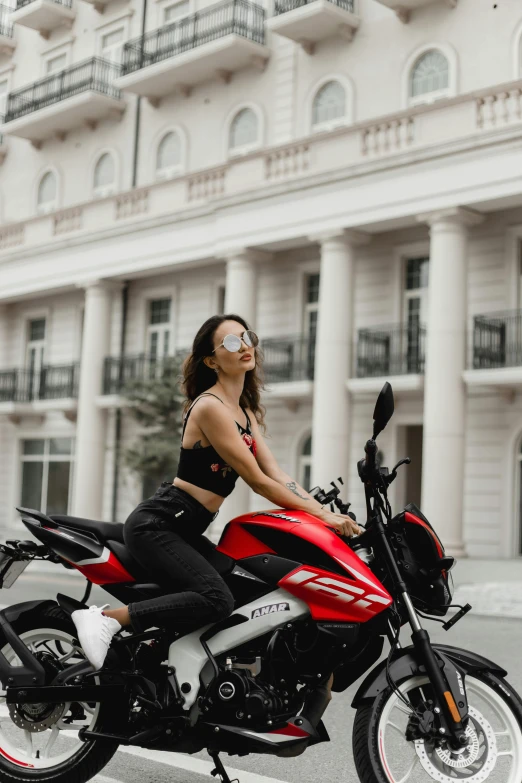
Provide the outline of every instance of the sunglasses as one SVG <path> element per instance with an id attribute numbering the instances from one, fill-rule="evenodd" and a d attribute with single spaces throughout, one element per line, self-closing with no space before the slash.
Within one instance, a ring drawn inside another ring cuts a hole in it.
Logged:
<path id="1" fill-rule="evenodd" d="M 247 329 L 241 336 L 229 334 L 224 337 L 222 342 L 217 348 L 224 346 L 226 350 L 232 353 L 238 352 L 241 348 L 241 344 L 243 341 L 248 348 L 255 348 L 259 343 L 259 339 L 255 332 Z M 218 349 L 216 348 L 213 353 Z"/>

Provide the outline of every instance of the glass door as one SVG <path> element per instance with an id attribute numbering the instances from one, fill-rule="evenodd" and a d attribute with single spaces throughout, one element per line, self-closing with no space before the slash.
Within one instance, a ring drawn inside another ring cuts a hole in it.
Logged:
<path id="1" fill-rule="evenodd" d="M 25 387 L 28 400 L 38 399 L 44 396 L 43 372 L 43 368 L 45 347 L 45 338 L 46 322 L 45 318 L 31 319 L 28 324 L 28 336 L 26 350 L 26 358 Z"/>
<path id="2" fill-rule="evenodd" d="M 409 258 L 406 263 L 406 276 L 404 296 L 404 333 L 405 369 L 407 373 L 421 373 L 424 369 L 423 331 L 428 319 L 429 257 Z"/>
<path id="3" fill-rule="evenodd" d="M 163 366 L 163 360 L 171 354 L 171 302 L 170 298 L 151 300 L 149 306 L 149 321 L 147 337 L 147 343 L 149 367 L 149 377 L 160 377 Z"/>
<path id="4" fill-rule="evenodd" d="M 313 379 L 314 375 L 315 349 L 318 319 L 320 274 L 316 273 L 307 276 L 306 281 L 306 296 L 304 310 L 304 333 L 306 349 L 306 378 Z"/>

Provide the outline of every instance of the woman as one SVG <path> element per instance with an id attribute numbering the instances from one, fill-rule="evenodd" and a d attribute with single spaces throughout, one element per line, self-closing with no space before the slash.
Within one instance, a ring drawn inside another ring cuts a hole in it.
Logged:
<path id="1" fill-rule="evenodd" d="M 209 317 L 197 333 L 191 354 L 183 366 L 183 387 L 187 398 L 178 471 L 173 483 L 163 482 L 153 497 L 141 502 L 125 522 L 124 541 L 134 557 L 166 591 L 165 595 L 108 611 L 94 606 L 72 613 L 83 650 L 95 669 L 102 667 L 113 636 L 125 625 L 140 633 L 151 627 L 167 626 L 186 631 L 226 618 L 233 611 L 233 597 L 225 582 L 204 556 L 212 546 L 203 534 L 216 515 L 225 498 L 232 492 L 238 476 L 271 504 L 284 508 L 308 511 L 341 534 L 351 536 L 361 531 L 350 517 L 332 513 L 323 507 L 279 467 L 261 434 L 264 411 L 260 404 L 260 374 L 258 338 L 238 314 Z"/>

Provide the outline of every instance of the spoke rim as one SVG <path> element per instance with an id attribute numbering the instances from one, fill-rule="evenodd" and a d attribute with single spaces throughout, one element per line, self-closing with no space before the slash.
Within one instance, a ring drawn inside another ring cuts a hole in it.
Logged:
<path id="1" fill-rule="evenodd" d="M 55 721 L 45 731 L 35 732 L 18 727 L 12 720 L 6 701 L 5 691 L 0 691 L 0 756 L 18 767 L 37 769 L 52 768 L 70 759 L 84 747 L 85 743 L 78 739 L 77 733 L 81 727 L 86 726 L 91 729 L 98 717 L 100 705 L 96 704 L 94 710 L 82 702 L 81 706 L 86 716 L 86 720 L 63 723 L 71 707 L 71 702 L 65 703 L 64 708 Z M 67 662 L 76 657 L 84 659 L 83 653 L 71 634 L 52 628 L 40 628 L 20 634 L 20 638 L 34 651 L 39 649 L 49 653 L 48 645 L 44 642 L 59 643 L 53 653 L 60 662 Z M 4 645 L 2 652 L 10 663 L 20 661 L 9 645 Z M 60 737 L 67 737 L 69 747 L 53 756 L 53 751 Z M 40 738 L 39 747 L 35 749 L 36 737 Z M 68 649 L 63 653 L 64 648 Z"/>
<path id="2" fill-rule="evenodd" d="M 522 779 L 522 730 L 508 705 L 490 685 L 470 676 L 466 679 L 472 730 L 468 729 L 476 745 L 478 736 L 482 744 L 478 753 L 470 754 L 471 760 L 467 766 L 456 767 L 460 760 L 454 756 L 446 762 L 442 757 L 445 753 L 428 753 L 423 740 L 407 742 L 402 728 L 394 721 L 394 715 L 407 713 L 397 694 L 391 692 L 379 720 L 379 756 L 382 767 L 389 783 L 413 783 L 412 775 L 419 762 L 425 782 L 436 781 L 440 783 L 481 783 L 488 780 L 493 772 L 498 769 L 497 764 L 499 758 L 509 758 L 509 771 L 507 779 L 502 778 L 503 783 L 519 783 Z M 411 756 L 412 761 L 405 772 L 392 772 L 392 766 L 386 752 L 386 740 L 390 738 L 389 730 L 395 738 L 398 732 L 402 734 L 404 740 L 399 758 L 407 765 Z M 414 677 L 400 685 L 400 691 L 405 695 L 426 683 L 428 678 Z M 474 696 L 479 698 L 486 707 L 487 718 L 473 706 Z M 509 748 L 498 750 L 497 737 L 509 737 Z M 489 721 L 493 714 L 501 726 L 494 731 Z M 411 754 L 405 755 L 408 748 Z M 435 767 L 432 758 L 436 761 Z"/>

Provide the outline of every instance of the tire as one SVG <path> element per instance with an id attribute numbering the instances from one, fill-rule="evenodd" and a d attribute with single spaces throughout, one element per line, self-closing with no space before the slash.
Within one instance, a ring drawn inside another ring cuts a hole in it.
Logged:
<path id="1" fill-rule="evenodd" d="M 492 780 L 507 783 L 520 783 L 522 779 L 522 700 L 510 685 L 503 679 L 487 672 L 478 672 L 466 677 L 470 713 L 480 701 L 481 692 L 493 704 L 497 704 L 498 716 L 504 708 L 507 723 L 512 732 L 515 756 L 509 774 L 500 768 L 500 778 L 497 763 L 504 764 L 504 758 L 497 757 L 493 767 L 488 768 L 496 748 L 497 739 L 488 737 L 486 722 L 484 734 L 481 734 L 479 721 L 474 723 L 477 741 L 483 737 L 487 753 L 484 757 L 479 751 L 475 765 L 483 765 L 472 773 L 473 765 L 468 766 L 461 774 L 458 769 L 451 769 L 446 766 L 436 767 L 441 760 L 432 750 L 431 757 L 436 763 L 425 761 L 427 769 L 421 759 L 429 757 L 424 742 L 418 743 L 408 742 L 402 734 L 402 743 L 410 751 L 412 764 L 411 783 L 427 783 L 431 781 L 457 783 L 468 779 L 472 783 Z M 364 704 L 357 710 L 353 731 L 353 750 L 356 769 L 361 783 L 396 783 L 400 781 L 410 782 L 410 776 L 406 773 L 410 763 L 405 756 L 397 755 L 399 765 L 404 765 L 400 773 L 396 773 L 386 756 L 383 739 L 383 719 L 393 701 L 397 702 L 397 711 L 402 712 L 392 689 L 388 688 L 370 704 Z M 413 677 L 399 687 L 406 693 L 409 685 L 413 690 L 428 685 L 427 678 Z M 483 761 L 489 757 L 490 761 Z"/>
<path id="2" fill-rule="evenodd" d="M 0 699 L 3 711 L 0 717 L 0 783 L 20 783 L 28 781 L 45 781 L 49 783 L 85 783 L 105 767 L 117 750 L 119 743 L 91 740 L 82 743 L 77 737 L 72 747 L 79 747 L 71 754 L 70 748 L 57 756 L 55 765 L 52 758 L 30 758 L 28 747 L 34 748 L 34 742 L 44 743 L 55 733 L 52 747 L 70 745 L 70 733 L 60 736 L 60 729 L 66 727 L 57 725 L 69 714 L 68 710 L 44 732 L 29 732 L 15 724 L 4 700 Z M 49 646 L 55 645 L 55 654 L 67 653 L 66 639 L 74 640 L 74 649 L 80 650 L 74 625 L 69 616 L 57 606 L 38 609 L 19 618 L 13 625 L 17 633 L 30 643 L 38 644 L 38 639 L 53 639 Z M 104 702 L 97 705 L 82 705 L 83 715 L 92 730 L 113 730 L 121 718 L 122 707 Z M 27 748 L 21 754 L 13 750 L 13 743 L 23 734 Z M 9 659 L 15 657 L 10 647 L 5 645 L 5 641 L 0 635 L 0 646 Z M 78 652 L 73 657 L 79 658 L 82 654 Z M 77 724 L 67 724 L 76 729 Z M 26 734 L 31 734 L 30 744 Z M 41 651 L 47 649 L 40 644 Z M 91 723 L 88 715 L 92 712 Z M 11 736 L 15 737 L 12 743 Z"/>

